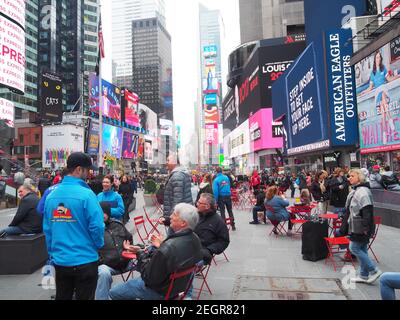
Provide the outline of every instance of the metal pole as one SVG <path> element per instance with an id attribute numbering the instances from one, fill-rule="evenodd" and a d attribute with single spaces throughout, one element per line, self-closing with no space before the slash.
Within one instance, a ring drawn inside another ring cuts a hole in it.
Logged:
<path id="1" fill-rule="evenodd" d="M 99 145 L 98 164 L 99 170 L 101 170 L 100 168 L 103 168 L 103 156 L 102 143 L 103 123 L 103 107 L 102 90 L 103 92 L 102 85 L 102 59 L 101 54 L 99 51 L 100 56 L 99 67 Z M 101 3 L 99 6 L 100 14 L 101 16 Z"/>

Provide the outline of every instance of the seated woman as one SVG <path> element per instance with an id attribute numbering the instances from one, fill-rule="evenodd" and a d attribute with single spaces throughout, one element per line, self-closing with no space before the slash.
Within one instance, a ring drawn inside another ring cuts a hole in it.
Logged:
<path id="1" fill-rule="evenodd" d="M 311 197 L 310 193 L 308 189 L 304 189 L 301 191 L 300 198 L 300 205 L 303 206 L 309 206 L 311 203 Z"/>
<path id="2" fill-rule="evenodd" d="M 286 209 L 289 205 L 289 201 L 285 199 L 284 195 L 278 197 L 278 188 L 275 186 L 271 186 L 267 191 L 265 205 L 267 213 L 268 218 L 274 226 L 273 232 L 278 235 L 277 227 L 281 221 L 289 221 L 289 226 L 287 234 L 288 236 L 292 236 L 292 230 L 293 226 L 290 221 L 291 217 L 290 213 Z"/>

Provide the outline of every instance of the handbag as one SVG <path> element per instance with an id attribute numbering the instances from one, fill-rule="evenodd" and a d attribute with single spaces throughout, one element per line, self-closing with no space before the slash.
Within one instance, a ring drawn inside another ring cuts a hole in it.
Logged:
<path id="1" fill-rule="evenodd" d="M 363 235 L 365 234 L 364 219 L 363 217 L 359 216 L 351 217 L 351 218 L 353 225 L 353 229 L 352 233 L 354 234 Z"/>

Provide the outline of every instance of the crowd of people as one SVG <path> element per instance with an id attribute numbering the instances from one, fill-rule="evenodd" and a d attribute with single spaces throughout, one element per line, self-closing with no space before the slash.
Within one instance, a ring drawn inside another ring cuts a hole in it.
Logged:
<path id="1" fill-rule="evenodd" d="M 146 244 L 134 244 L 132 235 L 126 227 L 138 187 L 142 185 L 145 178 L 134 176 L 95 176 L 91 158 L 84 153 L 74 153 L 68 158 L 66 170 L 55 172 L 53 177 L 48 173 L 44 173 L 35 187 L 32 179 L 24 179 L 18 189 L 20 202 L 17 213 L 9 226 L 0 232 L 0 236 L 44 233 L 50 261 L 55 267 L 56 300 L 83 299 L 109 300 L 152 299 L 163 299 L 169 291 L 170 274 L 193 267 L 200 268 L 210 264 L 214 256 L 223 253 L 229 245 L 230 241 L 226 220 L 226 210 L 233 230 L 237 231 L 232 203 L 232 194 L 235 189 L 241 193 L 252 192 L 255 200 L 251 224 L 272 222 L 274 234 L 278 232 L 277 227 L 283 221 L 288 221 L 288 236 L 292 233 L 292 214 L 287 210 L 289 202 L 285 195 L 289 190 L 292 198 L 296 197 L 299 205 L 306 206 L 313 201 L 318 203 L 318 213 L 326 213 L 329 205 L 342 218 L 343 224 L 335 236 L 348 236 L 350 240 L 350 250 L 360 263 L 360 272 L 353 282 L 372 283 L 381 277 L 382 298 L 394 299 L 394 289 L 399 287 L 399 273 L 382 273 L 368 256 L 368 244 L 375 230 L 372 195 L 370 189 L 379 186 L 396 192 L 394 173 L 386 166 L 383 172 L 376 166 L 370 170 L 349 170 L 339 167 L 330 174 L 323 170 L 316 173 L 301 171 L 297 173 L 283 174 L 254 171 L 250 177 L 236 177 L 229 171 L 218 168 L 201 176 L 191 175 L 185 167 L 181 166 L 177 157 L 171 154 L 167 161 L 168 176 L 146 176 L 157 180 L 163 186 L 157 198 L 163 205 L 163 214 L 159 221 L 167 230 L 165 237 L 155 232 L 151 234 Z M 185 291 L 190 298 L 193 290 L 192 280 L 194 275 L 189 275 L 176 282 L 171 297 Z M 113 276 L 128 272 L 139 272 L 141 277 L 113 286 Z M 192 184 L 199 185 L 198 197 L 193 197 Z M 123 257 L 123 251 L 132 253 L 136 258 L 128 259 Z"/>

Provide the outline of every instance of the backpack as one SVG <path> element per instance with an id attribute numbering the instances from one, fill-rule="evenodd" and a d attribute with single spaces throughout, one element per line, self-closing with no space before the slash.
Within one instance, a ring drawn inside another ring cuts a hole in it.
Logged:
<path id="1" fill-rule="evenodd" d="M 384 187 L 388 187 L 387 186 L 399 184 L 399 183 L 398 179 L 396 175 L 392 174 L 391 176 L 383 175 L 382 176 L 382 183 Z"/>

